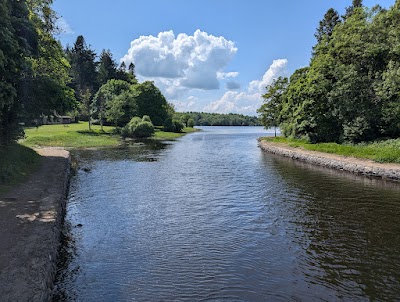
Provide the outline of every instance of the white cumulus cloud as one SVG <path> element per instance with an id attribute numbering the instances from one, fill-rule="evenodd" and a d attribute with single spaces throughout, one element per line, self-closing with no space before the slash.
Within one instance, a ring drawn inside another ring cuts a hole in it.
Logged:
<path id="1" fill-rule="evenodd" d="M 262 95 L 266 86 L 271 84 L 274 79 L 285 74 L 288 61 L 285 59 L 274 60 L 274 61 L 265 73 L 262 79 L 250 82 L 247 90 L 242 92 L 230 91 L 226 92 L 221 98 L 207 105 L 203 109 L 203 111 L 221 113 L 238 113 L 250 115 L 256 115 L 256 111 L 262 105 Z"/>
<path id="2" fill-rule="evenodd" d="M 189 96 L 187 100 L 188 101 L 175 101 L 174 103 L 175 107 L 178 112 L 199 111 L 198 104 L 198 98 L 197 98 L 193 96 Z"/>
<path id="3" fill-rule="evenodd" d="M 160 32 L 157 36 L 143 36 L 131 42 L 131 46 L 127 53 L 121 60 L 128 65 L 132 62 L 135 64 L 137 74 L 149 78 L 177 79 L 179 81 L 173 86 L 195 89 L 210 90 L 219 88 L 219 75 L 231 60 L 237 51 L 234 42 L 228 40 L 223 37 L 217 37 L 197 29 L 192 36 L 182 33 L 176 36 L 173 31 Z"/>
<path id="4" fill-rule="evenodd" d="M 272 64 L 267 71 L 263 76 L 262 80 L 257 80 L 250 82 L 249 87 L 249 91 L 252 92 L 259 92 L 264 90 L 266 86 L 271 84 L 273 80 L 273 79 L 282 74 L 282 70 L 285 70 L 287 66 L 288 62 L 286 59 L 276 59 L 278 60 L 274 60 Z"/>
<path id="5" fill-rule="evenodd" d="M 217 72 L 217 78 L 221 80 L 227 79 L 230 78 L 236 78 L 239 74 L 239 72 L 226 72 L 228 73 L 222 72 Z"/>

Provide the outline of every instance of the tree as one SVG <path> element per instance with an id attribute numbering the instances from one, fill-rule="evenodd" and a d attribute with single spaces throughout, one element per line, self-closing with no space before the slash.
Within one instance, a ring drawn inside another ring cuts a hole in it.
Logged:
<path id="1" fill-rule="evenodd" d="M 320 21 L 319 26 L 316 33 L 315 32 L 315 36 L 317 40 L 319 44 L 324 38 L 328 40 L 329 40 L 333 33 L 333 31 L 336 25 L 341 22 L 340 17 L 337 11 L 332 8 L 330 8 L 324 16 L 324 17 L 325 18 Z"/>
<path id="2" fill-rule="evenodd" d="M 108 80 L 112 79 L 116 79 L 117 75 L 117 65 L 115 61 L 113 59 L 110 50 L 103 50 L 100 56 L 100 59 L 98 69 L 98 78 L 100 85 L 101 85 L 105 84 Z"/>
<path id="3" fill-rule="evenodd" d="M 88 117 L 88 127 L 90 132 L 91 130 L 91 125 L 92 105 L 92 101 L 91 96 L 92 98 L 92 94 L 87 88 L 83 91 L 82 91 L 79 93 L 81 97 L 81 102 L 79 105 L 79 109 L 81 114 Z"/>
<path id="4" fill-rule="evenodd" d="M 276 129 L 279 125 L 280 120 L 279 119 L 281 109 L 284 95 L 288 85 L 288 79 L 283 77 L 278 78 L 273 80 L 272 84 L 266 87 L 266 93 L 262 96 L 264 99 L 264 103 L 257 111 L 260 115 L 261 120 L 265 128 L 274 127 L 275 129 L 275 138 L 276 136 Z"/>
<path id="5" fill-rule="evenodd" d="M 79 104 L 80 114 L 83 119 L 89 119 L 89 129 L 90 127 L 90 111 L 88 105 L 94 94 L 98 90 L 97 71 L 96 72 L 97 64 L 95 61 L 96 57 L 96 53 L 86 44 L 84 37 L 80 35 L 78 36 L 74 45 L 71 49 L 67 48 L 65 52 L 71 66 L 70 73 L 72 80 L 69 86 L 75 90 L 75 96 Z"/>
<path id="6" fill-rule="evenodd" d="M 29 17 L 29 9 L 25 1 L 16 1 L 0 0 L 0 99 L 0 147 L 8 144 L 19 137 L 22 132 L 18 124 L 20 112 L 23 108 L 19 96 L 21 80 L 26 72 L 29 72 L 30 68 L 29 56 L 37 52 L 37 47 L 38 39 L 34 24 Z"/>
<path id="7" fill-rule="evenodd" d="M 70 67 L 69 63 L 65 57 L 61 44 L 54 38 L 56 14 L 51 8 L 52 0 L 44 1 L 25 1 L 28 5 L 31 20 L 36 30 L 37 36 L 37 49 L 26 58 L 30 67 L 22 75 L 19 86 L 19 98 L 23 109 L 20 114 L 24 120 L 28 122 L 42 115 L 47 115 L 51 114 L 55 111 L 62 113 L 72 109 L 76 106 L 73 90 L 66 85 L 70 83 L 69 71 Z"/>
<path id="8" fill-rule="evenodd" d="M 125 121 L 125 125 L 137 112 L 136 97 L 137 95 L 128 82 L 112 79 L 100 87 L 93 99 L 92 106 L 95 115 L 99 120 L 102 127 L 105 119 L 112 122 L 118 126 L 118 122 Z"/>
<path id="9" fill-rule="evenodd" d="M 129 65 L 128 69 L 130 74 L 134 76 L 135 76 L 135 66 L 132 61 Z"/>
<path id="10" fill-rule="evenodd" d="M 133 90 L 137 93 L 136 101 L 138 113 L 139 117 L 140 116 L 148 115 L 156 126 L 162 126 L 164 122 L 168 115 L 168 104 L 165 98 L 158 88 L 153 84 L 155 83 L 148 81 L 133 86 Z"/>
<path id="11" fill-rule="evenodd" d="M 344 16 L 343 17 L 345 20 L 349 18 L 354 12 L 357 8 L 361 8 L 363 7 L 362 0 L 353 0 L 352 3 L 352 5 L 346 8 L 346 12 Z"/>

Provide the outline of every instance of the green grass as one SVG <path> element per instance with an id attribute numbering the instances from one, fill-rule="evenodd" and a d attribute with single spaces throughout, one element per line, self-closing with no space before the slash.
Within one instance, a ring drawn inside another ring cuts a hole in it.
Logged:
<path id="1" fill-rule="evenodd" d="M 302 148 L 307 150 L 323 152 L 340 155 L 365 159 L 368 159 L 383 163 L 400 163 L 400 139 L 384 140 L 370 143 L 352 144 L 323 143 L 315 144 L 308 143 L 308 141 L 281 137 L 272 138 L 268 137 L 263 138 L 263 140 L 274 142 L 287 144 L 288 146 L 293 147 Z"/>
<path id="2" fill-rule="evenodd" d="M 44 147 L 48 146 L 70 148 L 110 147 L 119 145 L 121 141 L 119 134 L 114 134 L 114 127 L 104 126 L 104 132 L 101 132 L 99 125 L 92 125 L 92 131 L 88 131 L 88 122 L 78 122 L 80 123 L 65 125 L 44 125 L 37 128 L 25 128 L 25 134 L 26 138 L 20 141 L 21 144 L 30 147 Z M 157 127 L 154 135 L 151 139 L 160 140 L 174 140 L 188 133 L 198 131 L 198 129 L 192 128 L 184 128 L 182 133 L 163 132 L 161 127 Z"/>
<path id="3" fill-rule="evenodd" d="M 0 193 L 4 193 L 6 191 L 12 186 L 22 181 L 39 167 L 40 157 L 35 151 L 27 147 L 14 143 L 4 148 L 0 148 Z"/>
<path id="4" fill-rule="evenodd" d="M 186 134 L 196 132 L 200 130 L 198 129 L 189 127 L 185 127 L 183 130 L 183 132 L 178 133 L 170 132 L 166 132 L 162 131 L 162 127 L 156 127 L 156 130 L 154 134 L 153 139 L 158 140 L 173 140 L 181 137 Z"/>
<path id="5" fill-rule="evenodd" d="M 65 125 L 44 125 L 37 128 L 25 128 L 25 134 L 26 138 L 20 141 L 21 144 L 31 147 L 38 147 L 49 146 L 71 148 L 85 148 L 92 147 L 115 146 L 119 144 L 119 135 L 112 135 L 114 127 L 104 126 L 104 132 L 101 132 L 99 125 L 92 125 L 92 131 L 88 131 L 88 122 L 78 122 L 80 123 Z"/>

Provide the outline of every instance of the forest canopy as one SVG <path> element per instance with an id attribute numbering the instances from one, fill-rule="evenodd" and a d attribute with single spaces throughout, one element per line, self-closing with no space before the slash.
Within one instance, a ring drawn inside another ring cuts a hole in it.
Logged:
<path id="1" fill-rule="evenodd" d="M 263 104 L 258 111 L 265 127 L 279 126 L 284 136 L 288 137 L 305 138 L 312 142 L 355 142 L 375 140 L 381 138 L 400 138 L 400 1 L 398 0 L 388 10 L 378 6 L 371 8 L 364 7 L 361 0 L 354 0 L 342 17 L 334 8 L 329 9 L 320 22 L 315 35 L 317 42 L 313 49 L 312 57 L 309 66 L 296 70 L 290 78 L 276 78 L 271 85 L 267 86 Z"/>

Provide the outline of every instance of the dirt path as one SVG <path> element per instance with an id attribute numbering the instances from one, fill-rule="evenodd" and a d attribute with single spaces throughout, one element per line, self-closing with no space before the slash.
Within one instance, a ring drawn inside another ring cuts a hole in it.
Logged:
<path id="1" fill-rule="evenodd" d="M 65 207 L 65 200 L 70 167 L 69 152 L 61 149 L 49 148 L 36 150 L 42 156 L 40 168 L 25 182 L 12 189 L 0 197 L 0 301 L 48 301 L 56 269 L 56 264 L 55 260 L 60 242 L 60 230 Z"/>
<path id="2" fill-rule="evenodd" d="M 297 160 L 331 168 L 368 176 L 372 176 L 395 181 L 400 181 L 400 164 L 387 164 L 379 163 L 369 160 L 360 159 L 352 157 L 348 157 L 326 153 L 306 150 L 299 148 L 288 147 L 286 144 L 263 141 L 259 141 L 259 146 L 265 151 L 291 158 Z"/>

